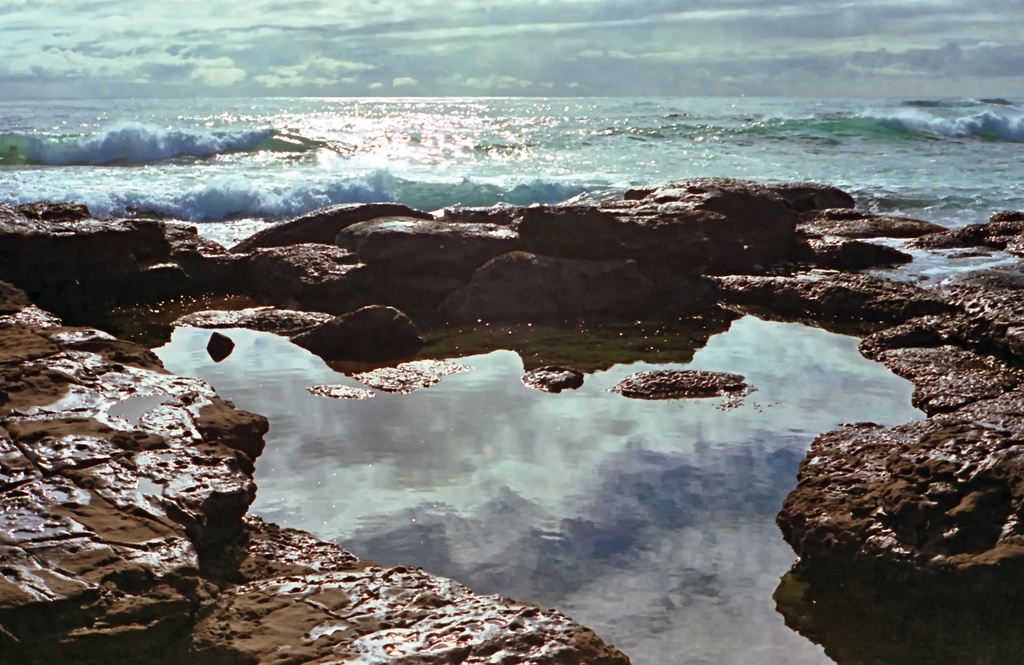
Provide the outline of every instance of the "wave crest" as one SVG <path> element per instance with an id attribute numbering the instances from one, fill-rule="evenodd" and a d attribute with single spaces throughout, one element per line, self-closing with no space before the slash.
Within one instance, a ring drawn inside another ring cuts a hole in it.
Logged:
<path id="1" fill-rule="evenodd" d="M 238 131 L 207 131 L 188 129 L 165 129 L 138 123 L 120 123 L 95 134 L 52 136 L 14 133 L 0 135 L 0 165 L 98 165 L 115 164 L 138 165 L 178 158 L 207 158 L 222 154 L 267 150 L 281 152 L 304 152 L 326 146 L 321 142 L 297 135 L 266 128 Z"/>

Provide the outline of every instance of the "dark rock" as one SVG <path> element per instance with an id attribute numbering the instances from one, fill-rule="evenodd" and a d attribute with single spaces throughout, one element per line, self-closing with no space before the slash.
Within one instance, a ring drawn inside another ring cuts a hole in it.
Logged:
<path id="1" fill-rule="evenodd" d="M 512 252 L 493 259 L 478 270 L 468 285 L 448 297 L 443 304 L 441 312 L 455 322 L 561 322 L 591 317 L 630 316 L 644 309 L 654 292 L 654 286 L 634 262 L 621 260 L 593 261 L 554 258 L 522 252 Z M 694 309 L 711 305 L 706 301 L 692 303 Z"/>
<path id="2" fill-rule="evenodd" d="M 551 393 L 559 393 L 563 390 L 577 389 L 583 385 L 584 379 L 583 373 L 575 369 L 549 365 L 527 371 L 521 379 L 524 385 L 533 389 Z"/>
<path id="3" fill-rule="evenodd" d="M 891 247 L 857 240 L 852 240 L 831 236 L 812 238 L 806 242 L 805 249 L 798 254 L 798 259 L 819 267 L 847 271 L 853 271 L 876 267 L 885 267 L 909 263 L 913 260 L 912 256 Z"/>
<path id="4" fill-rule="evenodd" d="M 855 207 L 855 201 L 852 196 L 836 187 L 815 183 L 778 183 L 766 185 L 771 191 L 780 196 L 795 210 L 801 213 L 805 213 L 831 209 L 846 209 Z"/>
<path id="5" fill-rule="evenodd" d="M 1024 318 L 1024 263 L 959 274 L 944 280 L 938 291 L 954 307 L 965 314 L 958 321 L 962 329 L 961 333 L 967 347 L 1019 362 L 1024 361 L 1024 328 L 1020 323 Z"/>
<path id="6" fill-rule="evenodd" d="M 778 316 L 818 321 L 848 323 L 879 323 L 898 324 L 912 318 L 949 312 L 955 308 L 937 294 L 913 285 L 865 275 L 836 274 L 788 277 L 731 276 L 717 279 L 721 300 L 727 304 L 756 311 L 766 311 Z"/>
<path id="7" fill-rule="evenodd" d="M 181 317 L 174 322 L 173 326 L 188 326 L 200 328 L 242 328 L 265 332 L 269 332 L 284 336 L 293 336 L 309 330 L 333 318 L 332 314 L 294 310 L 278 309 L 269 306 L 236 310 L 204 310 Z"/>
<path id="8" fill-rule="evenodd" d="M 466 283 L 477 269 L 492 258 L 516 248 L 516 233 L 508 226 L 464 222 L 454 223 L 404 218 L 385 218 L 350 226 L 338 235 L 337 244 L 357 252 L 360 259 L 370 267 L 376 281 L 386 293 L 385 301 L 420 311 L 437 306 L 445 296 Z"/>
<path id="9" fill-rule="evenodd" d="M 448 208 L 444 210 L 441 218 L 443 222 L 454 223 L 494 224 L 504 226 L 511 226 L 520 213 L 521 208 L 505 204 L 498 204 L 489 208 L 469 207 Z"/>
<path id="10" fill-rule="evenodd" d="M 651 190 L 633 191 L 622 205 L 597 209 L 591 206 L 540 206 L 523 209 L 518 228 L 522 249 L 544 255 L 590 260 L 633 259 L 645 263 L 665 264 L 684 274 L 721 274 L 759 272 L 774 264 L 792 260 L 796 244 L 795 229 L 797 214 L 786 200 L 769 187 L 749 182 L 724 179 L 697 179 L 671 183 Z"/>
<path id="11" fill-rule="evenodd" d="M 15 206 L 16 213 L 27 219 L 48 222 L 72 222 L 91 219 L 92 215 L 86 205 L 67 202 L 57 202 L 42 201 Z"/>
<path id="12" fill-rule="evenodd" d="M 939 249 L 979 247 L 1006 251 L 1017 256 L 1024 256 L 1024 219 L 1017 219 L 1015 215 L 1006 214 L 994 219 L 988 223 L 969 225 L 923 236 L 914 241 L 910 246 L 923 249 Z"/>
<path id="13" fill-rule="evenodd" d="M 423 345 L 424 341 L 412 321 L 400 311 L 392 307 L 373 305 L 337 317 L 293 338 L 293 342 L 328 360 L 353 360 L 373 362 L 406 358 L 416 353 Z"/>
<path id="14" fill-rule="evenodd" d="M 696 370 L 652 370 L 631 375 L 615 386 L 612 390 L 627 397 L 639 399 L 670 399 L 711 397 L 742 393 L 749 389 L 743 376 L 737 374 Z"/>
<path id="15" fill-rule="evenodd" d="M 818 212 L 808 219 L 803 220 L 797 225 L 797 229 L 809 237 L 838 236 L 848 238 L 876 238 L 880 237 L 899 238 L 915 238 L 929 234 L 947 232 L 946 228 L 930 222 L 899 216 L 880 215 L 850 208 L 830 208 Z"/>
<path id="16" fill-rule="evenodd" d="M 393 217 L 398 216 L 428 220 L 433 218 L 429 213 L 416 210 L 400 204 L 390 203 L 371 203 L 367 204 L 342 204 L 318 210 L 281 224 L 265 229 L 242 241 L 231 248 L 231 252 L 250 252 L 258 248 L 276 247 L 300 244 L 333 244 L 340 231 L 350 225 L 382 217 Z"/>
<path id="17" fill-rule="evenodd" d="M 206 349 L 208 354 L 213 361 L 218 363 L 228 358 L 234 349 L 234 343 L 230 337 L 218 332 L 211 333 Z"/>
<path id="18" fill-rule="evenodd" d="M 299 244 L 256 250 L 245 259 L 246 292 L 256 300 L 279 307 L 339 314 L 351 311 L 375 301 L 371 281 L 366 268 L 353 253 L 333 245 L 313 244 Z"/>

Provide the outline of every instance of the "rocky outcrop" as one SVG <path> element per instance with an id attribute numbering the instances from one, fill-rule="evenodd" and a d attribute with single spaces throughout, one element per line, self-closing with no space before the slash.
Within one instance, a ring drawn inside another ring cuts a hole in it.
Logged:
<path id="1" fill-rule="evenodd" d="M 361 263 L 355 254 L 332 245 L 298 244 L 257 250 L 243 258 L 246 279 L 242 291 L 260 302 L 278 307 L 341 314 L 375 302 L 373 283 L 366 265 Z"/>
<path id="2" fill-rule="evenodd" d="M 342 204 L 320 209 L 308 214 L 263 230 L 244 240 L 230 249 L 233 253 L 247 253 L 260 248 L 277 247 L 300 244 L 333 244 L 341 231 L 351 225 L 383 217 L 393 217 L 397 216 L 428 220 L 433 218 L 429 213 L 416 210 L 404 205 L 392 203 L 371 203 L 367 204 Z"/>
<path id="3" fill-rule="evenodd" d="M 818 267 L 846 271 L 854 271 L 877 267 L 890 267 L 912 262 L 912 256 L 894 248 L 864 241 L 847 239 L 834 236 L 824 236 L 824 237 L 808 239 L 805 246 L 798 251 L 797 259 Z"/>
<path id="4" fill-rule="evenodd" d="M 930 234 L 947 232 L 946 228 L 930 222 L 900 216 L 880 215 L 851 208 L 830 208 L 822 210 L 817 210 L 798 223 L 797 230 L 812 238 L 831 236 L 862 239 L 869 238 L 916 238 Z"/>
<path id="5" fill-rule="evenodd" d="M 290 337 L 307 331 L 333 318 L 332 315 L 322 312 L 311 312 L 296 310 L 279 309 L 267 306 L 237 310 L 205 310 L 191 313 L 175 320 L 173 325 L 177 327 L 218 328 L 244 328 L 258 331 L 274 333 L 283 336 Z"/>
<path id="6" fill-rule="evenodd" d="M 914 241 L 911 246 L 922 249 L 981 248 L 1005 251 L 1016 256 L 1024 256 L 1024 213 L 1007 211 L 994 215 L 988 223 L 968 225 L 925 235 Z"/>
<path id="7" fill-rule="evenodd" d="M 392 307 L 374 305 L 339 316 L 293 338 L 292 341 L 327 360 L 349 360 L 375 362 L 403 359 L 413 355 L 423 346 L 424 341 L 416 327 L 404 313 Z"/>
<path id="8" fill-rule="evenodd" d="M 463 586 L 416 569 L 378 566 L 302 532 L 282 529 L 245 515 L 254 495 L 253 462 L 263 449 L 267 420 L 224 403 L 205 382 L 168 375 L 151 352 L 93 329 L 63 326 L 55 316 L 41 314 L 18 289 L 0 284 L 0 665 L 72 662 L 90 665 L 118 662 L 154 665 L 187 662 L 215 665 L 303 662 L 326 659 L 436 663 L 438 658 L 489 663 L 497 652 L 524 663 L 591 663 L 628 665 L 626 657 L 563 615 L 496 597 L 476 596 Z"/>
<path id="9" fill-rule="evenodd" d="M 612 260 L 598 261 L 563 259 L 520 252 L 511 252 L 490 261 L 477 271 L 468 285 L 449 296 L 441 310 L 452 322 L 562 322 L 589 317 L 628 316 L 642 311 L 654 292 L 654 286 L 633 261 Z M 698 300 L 693 310 L 712 305 L 709 300 Z M 695 289 L 695 296 L 704 295 Z"/>

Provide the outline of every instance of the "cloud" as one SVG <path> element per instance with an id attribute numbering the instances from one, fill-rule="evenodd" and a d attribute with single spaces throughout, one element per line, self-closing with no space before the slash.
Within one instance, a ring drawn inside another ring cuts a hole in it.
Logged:
<path id="1" fill-rule="evenodd" d="M 553 91 L 606 95 L 773 94 L 896 94 L 911 85 L 955 95 L 995 94 L 1007 97 L 1024 90 L 1024 17 L 1017 0 L 982 0 L 966 5 L 945 0 L 849 0 L 839 5 L 801 0 L 723 0 L 712 10 L 674 0 L 561 0 L 507 0 L 499 5 L 467 0 L 382 0 L 358 6 L 326 0 L 252 0 L 244 12 L 227 10 L 230 0 L 181 0 L 177 3 L 141 3 L 118 0 L 5 0 L 0 7 L 5 39 L 0 42 L 0 96 L 35 94 L 125 94 L 359 94 L 370 85 L 420 94 L 549 94 Z"/>

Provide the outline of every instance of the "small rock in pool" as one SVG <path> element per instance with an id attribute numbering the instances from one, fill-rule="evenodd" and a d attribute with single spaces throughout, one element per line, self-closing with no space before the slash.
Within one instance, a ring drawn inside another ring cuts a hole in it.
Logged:
<path id="1" fill-rule="evenodd" d="M 544 366 L 526 372 L 521 379 L 523 384 L 531 388 L 551 393 L 559 393 L 563 390 L 570 389 L 576 389 L 582 386 L 584 379 L 583 373 L 575 369 L 558 366 Z"/>
<path id="2" fill-rule="evenodd" d="M 374 397 L 376 393 L 372 391 L 363 389 L 340 385 L 320 385 L 307 387 L 306 390 L 313 395 L 338 399 L 356 399 L 360 400 Z"/>
<path id="3" fill-rule="evenodd" d="M 218 332 L 213 332 L 208 342 L 206 349 L 210 357 L 214 362 L 218 363 L 230 356 L 235 346 L 234 342 L 230 337 Z"/>
<path id="4" fill-rule="evenodd" d="M 641 399 L 667 399 L 711 397 L 750 392 L 743 376 L 730 373 L 694 370 L 653 370 L 632 375 L 615 386 L 612 390 L 627 397 Z"/>
<path id="5" fill-rule="evenodd" d="M 421 360 L 402 363 L 393 367 L 387 367 L 352 375 L 355 380 L 378 390 L 394 393 L 407 394 L 421 388 L 429 387 L 436 384 L 446 376 L 471 370 L 471 367 L 446 361 L 432 360 Z"/>

